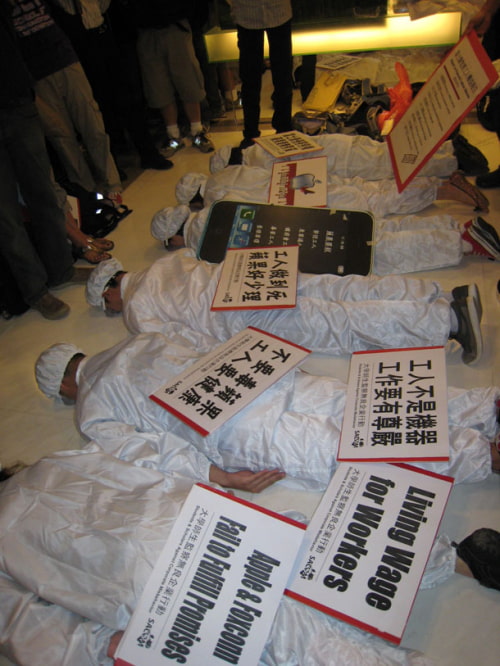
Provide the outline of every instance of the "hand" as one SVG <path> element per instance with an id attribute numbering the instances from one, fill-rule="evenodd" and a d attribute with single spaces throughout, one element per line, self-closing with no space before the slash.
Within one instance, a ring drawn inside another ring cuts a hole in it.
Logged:
<path id="1" fill-rule="evenodd" d="M 468 33 L 474 29 L 479 37 L 483 37 L 487 31 L 491 24 L 492 17 L 491 14 L 480 11 L 474 16 L 470 19 L 465 32 Z"/>
<path id="2" fill-rule="evenodd" d="M 107 656 L 110 658 L 114 658 L 115 653 L 119 643 L 123 635 L 124 631 L 117 631 L 111 636 L 108 647 L 107 652 Z"/>
<path id="3" fill-rule="evenodd" d="M 490 27 L 493 16 L 500 8 L 500 0 L 486 0 L 486 1 L 479 11 L 470 19 L 465 32 L 467 33 L 474 29 L 480 38 L 482 37 Z"/>
<path id="4" fill-rule="evenodd" d="M 249 470 L 243 470 L 232 473 L 226 472 L 212 464 L 210 471 L 209 480 L 223 486 L 253 493 L 258 493 L 286 476 L 284 472 L 276 469 L 272 470 L 262 470 L 257 472 L 253 472 Z"/>

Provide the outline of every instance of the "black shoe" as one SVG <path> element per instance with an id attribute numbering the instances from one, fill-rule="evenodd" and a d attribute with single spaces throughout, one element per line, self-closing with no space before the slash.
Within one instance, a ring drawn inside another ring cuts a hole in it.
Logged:
<path id="1" fill-rule="evenodd" d="M 479 149 L 474 146 L 462 135 L 458 133 L 452 139 L 454 153 L 458 162 L 458 168 L 467 175 L 472 176 L 479 176 L 488 173 L 488 162 L 486 158 Z"/>
<path id="2" fill-rule="evenodd" d="M 457 301 L 462 298 L 466 298 L 471 295 L 475 300 L 480 322 L 481 322 L 483 313 L 482 304 L 478 288 L 474 282 L 470 284 L 455 287 L 452 291 L 453 300 Z"/>
<path id="3" fill-rule="evenodd" d="M 481 315 L 481 307 L 473 296 L 469 295 L 452 301 L 451 306 L 456 315 L 458 323 L 458 332 L 450 334 L 450 338 L 456 340 L 462 347 L 462 361 L 466 364 L 470 365 L 479 361 L 482 354 L 482 338 L 480 325 Z"/>
<path id="4" fill-rule="evenodd" d="M 478 187 L 487 189 L 500 187 L 500 165 L 496 170 L 486 174 L 478 176 L 476 179 L 476 184 Z"/>
<path id="5" fill-rule="evenodd" d="M 167 170 L 173 167 L 173 162 L 165 157 L 159 153 L 154 153 L 149 155 L 143 155 L 141 158 L 141 168 L 146 169 L 163 170 Z"/>
<path id="6" fill-rule="evenodd" d="M 245 149 L 254 145 L 254 140 L 252 139 L 245 138 L 240 142 L 239 147 L 241 150 Z"/>
<path id="7" fill-rule="evenodd" d="M 198 133 L 192 137 L 192 146 L 196 148 L 202 152 L 202 153 L 206 153 L 214 151 L 215 147 L 213 143 L 204 131 Z"/>
<path id="8" fill-rule="evenodd" d="M 241 165 L 243 161 L 242 151 L 241 147 L 237 146 L 239 147 L 232 147 L 228 163 L 228 167 L 230 165 Z"/>
<path id="9" fill-rule="evenodd" d="M 481 585 L 495 589 L 500 590 L 500 533 L 495 530 L 487 528 L 481 528 L 476 530 L 458 544 L 452 541 L 452 545 L 456 548 L 457 556 L 466 563 L 475 578 Z"/>

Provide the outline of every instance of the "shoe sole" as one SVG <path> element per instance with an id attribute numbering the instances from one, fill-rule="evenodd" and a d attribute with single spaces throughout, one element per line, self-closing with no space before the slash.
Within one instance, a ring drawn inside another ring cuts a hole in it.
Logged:
<path id="1" fill-rule="evenodd" d="M 212 146 L 207 147 L 203 147 L 194 143 L 193 142 L 192 146 L 200 151 L 200 152 L 205 153 L 209 153 L 214 151 L 216 149 Z"/>
<path id="2" fill-rule="evenodd" d="M 500 252 L 500 239 L 494 227 L 482 218 L 477 216 L 472 222 L 471 228 L 474 230 L 478 229 L 483 236 L 490 243 L 494 246 L 497 252 Z"/>
<path id="3" fill-rule="evenodd" d="M 59 320 L 64 318 L 69 315 L 70 311 L 70 307 L 66 305 L 66 307 L 63 307 L 59 310 L 55 312 L 45 312 L 41 309 L 37 307 L 33 307 L 33 309 L 40 313 L 42 317 L 48 320 L 53 321 Z"/>
<path id="4" fill-rule="evenodd" d="M 174 149 L 168 148 L 164 149 L 160 148 L 159 151 L 161 155 L 167 159 L 171 157 L 181 150 L 185 147 L 185 143 L 181 143 L 178 147 Z"/>
<path id="5" fill-rule="evenodd" d="M 483 310 L 482 305 L 480 294 L 477 286 L 474 282 L 470 284 L 456 287 L 452 290 L 452 295 L 454 300 L 467 299 L 467 297 L 472 296 L 475 300 L 480 322 L 482 321 Z"/>
<path id="6" fill-rule="evenodd" d="M 471 225 L 468 230 L 471 237 L 482 247 L 491 255 L 494 260 L 500 260 L 500 250 L 496 247 L 490 243 L 483 233 L 480 233 Z"/>
<path id="7" fill-rule="evenodd" d="M 467 309 L 472 328 L 472 333 L 476 342 L 476 353 L 474 357 L 469 360 L 466 352 L 463 352 L 462 357 L 463 362 L 468 365 L 473 365 L 480 361 L 483 351 L 483 344 L 480 323 L 480 313 L 475 299 L 472 295 L 466 299 Z"/>

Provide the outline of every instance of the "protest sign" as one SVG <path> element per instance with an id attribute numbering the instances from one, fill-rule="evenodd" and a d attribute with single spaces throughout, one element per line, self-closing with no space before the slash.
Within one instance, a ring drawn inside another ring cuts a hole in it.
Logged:
<path id="1" fill-rule="evenodd" d="M 365 461 L 382 462 L 447 460 L 449 456 L 448 407 L 445 355 L 444 347 L 402 349 L 356 352 L 351 357 L 346 404 L 337 459 L 345 461 Z"/>
<path id="2" fill-rule="evenodd" d="M 322 151 L 324 148 L 304 133 L 293 130 L 287 132 L 277 133 L 272 135 L 259 137 L 253 140 L 265 150 L 275 157 L 282 158 L 289 156 L 303 155 L 309 153 Z"/>
<path id="3" fill-rule="evenodd" d="M 214 203 L 210 209 L 197 255 L 199 259 L 218 264 L 223 260 L 228 248 L 284 246 L 299 245 L 299 272 L 316 274 L 327 273 L 342 275 L 354 274 L 365 275 L 371 271 L 374 220 L 370 213 L 363 211 L 336 210 L 324 208 L 307 208 L 296 206 L 246 203 L 223 200 Z"/>
<path id="4" fill-rule="evenodd" d="M 169 382 L 148 397 L 169 411 L 204 436 L 208 435 L 238 412 L 307 357 L 310 351 L 259 329 L 248 327 L 203 357 Z"/>
<path id="5" fill-rule="evenodd" d="M 183 663 L 189 665 L 230 663 L 242 666 L 255 666 L 258 662 L 304 533 L 304 526 L 267 510 L 209 487 L 197 485 L 190 492 L 148 581 L 117 650 L 115 666 L 158 666 L 167 663 Z"/>
<path id="6" fill-rule="evenodd" d="M 340 463 L 309 525 L 286 592 L 291 597 L 399 645 L 451 489 L 453 479 L 422 471 L 407 465 Z"/>
<path id="7" fill-rule="evenodd" d="M 232 249 L 227 251 L 212 304 L 211 310 L 266 309 L 294 308 L 296 304 L 299 250 L 298 246 L 283 246 L 283 247 Z"/>
<path id="8" fill-rule="evenodd" d="M 317 207 L 325 207 L 327 203 L 327 156 L 321 156 L 312 158 L 274 162 L 270 182 L 268 200 L 270 204 L 281 205 L 289 205 Z"/>
<path id="9" fill-rule="evenodd" d="M 498 75 L 474 31 L 473 31 L 464 35 L 455 47 L 450 51 L 425 84 L 387 137 L 387 141 L 398 189 L 400 193 L 417 174 L 440 146 L 497 79 Z"/>

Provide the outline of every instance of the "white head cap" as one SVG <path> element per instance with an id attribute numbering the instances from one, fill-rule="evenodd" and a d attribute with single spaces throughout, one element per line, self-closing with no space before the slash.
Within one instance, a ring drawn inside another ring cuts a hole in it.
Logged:
<path id="1" fill-rule="evenodd" d="M 177 201 L 182 204 L 189 204 L 199 192 L 201 197 L 204 197 L 205 185 L 208 177 L 202 173 L 193 172 L 185 174 L 181 177 L 176 186 L 176 190 L 175 190 Z"/>
<path id="2" fill-rule="evenodd" d="M 228 165 L 231 155 L 232 146 L 226 145 L 212 153 L 209 162 L 209 167 L 212 174 L 216 173 L 224 169 Z"/>
<path id="3" fill-rule="evenodd" d="M 102 295 L 108 281 L 118 272 L 124 270 L 122 265 L 116 258 L 112 258 L 99 263 L 96 268 L 92 271 L 86 284 L 86 299 L 89 304 L 96 307 L 100 307 L 105 311 L 105 303 Z"/>
<path id="4" fill-rule="evenodd" d="M 59 398 L 60 386 L 68 363 L 75 354 L 83 353 L 81 349 L 70 343 L 58 343 L 50 347 L 40 354 L 35 365 L 35 376 L 39 388 L 48 398 Z"/>
<path id="5" fill-rule="evenodd" d="M 156 239 L 162 241 L 166 241 L 179 232 L 183 224 L 188 218 L 190 214 L 190 208 L 186 205 L 181 205 L 174 207 L 167 207 L 155 213 L 151 221 L 151 235 Z"/>

